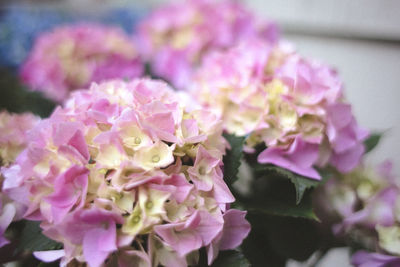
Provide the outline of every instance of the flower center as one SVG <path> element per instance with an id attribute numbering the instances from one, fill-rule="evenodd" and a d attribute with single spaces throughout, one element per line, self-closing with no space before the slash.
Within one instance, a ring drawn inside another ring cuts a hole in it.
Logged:
<path id="1" fill-rule="evenodd" d="M 205 167 L 204 166 L 200 166 L 198 172 L 199 170 L 199 174 L 201 175 L 205 175 L 206 174 Z"/>
<path id="2" fill-rule="evenodd" d="M 154 206 L 152 201 L 148 201 L 145 206 L 146 206 L 147 209 L 152 209 L 153 205 Z"/>
<path id="3" fill-rule="evenodd" d="M 132 222 L 136 224 L 137 223 L 140 221 L 141 217 L 139 215 L 135 215 L 132 219 Z"/>
<path id="4" fill-rule="evenodd" d="M 151 160 L 152 160 L 153 163 L 158 163 L 160 161 L 160 157 L 158 155 L 154 155 Z"/>
<path id="5" fill-rule="evenodd" d="M 139 145 L 141 142 L 141 138 L 139 137 L 135 137 L 134 139 L 134 143 L 137 145 Z"/>

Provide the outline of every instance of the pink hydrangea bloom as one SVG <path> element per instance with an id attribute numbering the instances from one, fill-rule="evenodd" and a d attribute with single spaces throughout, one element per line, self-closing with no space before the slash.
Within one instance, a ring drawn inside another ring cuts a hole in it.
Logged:
<path id="1" fill-rule="evenodd" d="M 195 81 L 192 85 L 191 92 L 201 104 L 217 113 L 223 119 L 225 131 L 240 136 L 248 136 L 246 140 L 246 152 L 251 153 L 255 151 L 254 147 L 263 143 L 267 148 L 258 155 L 258 162 L 274 164 L 290 170 L 301 175 L 317 179 L 321 178 L 314 166 L 324 166 L 329 163 L 342 172 L 349 172 L 357 166 L 364 151 L 363 141 L 369 134 L 358 126 L 351 111 L 351 106 L 344 102 L 341 82 L 335 72 L 326 65 L 303 58 L 296 53 L 290 44 L 282 42 L 274 46 L 260 39 L 253 39 L 244 42 L 224 52 L 216 52 L 207 56 L 195 76 Z"/>
<path id="2" fill-rule="evenodd" d="M 27 141 L 28 131 L 34 127 L 38 122 L 39 118 L 29 113 L 23 114 L 11 114 L 3 110 L 0 114 L 0 168 L 6 167 L 13 163 L 18 155 L 27 145 Z M 4 234 L 7 228 L 11 223 L 14 220 L 20 219 L 22 217 L 23 207 L 12 201 L 2 192 L 3 181 L 3 177 L 0 173 L 0 248 L 10 242 L 6 239 L 5 240 Z"/>
<path id="3" fill-rule="evenodd" d="M 70 91 L 87 87 L 93 81 L 98 82 L 109 79 L 119 78 L 128 79 L 139 77 L 143 72 L 143 66 L 138 54 L 134 43 L 121 29 L 112 27 L 93 24 L 80 24 L 76 25 L 63 26 L 56 28 L 52 31 L 41 34 L 36 41 L 32 50 L 26 61 L 21 68 L 21 79 L 33 90 L 37 90 L 41 91 L 48 97 L 58 102 L 62 101 L 68 96 Z"/>
<path id="4" fill-rule="evenodd" d="M 339 236 L 353 238 L 357 236 L 358 243 L 367 249 L 392 255 L 400 258 L 400 229 L 399 225 L 400 221 L 400 189 L 397 178 L 392 173 L 392 164 L 389 160 L 374 168 L 367 166 L 360 166 L 348 174 L 340 174 L 338 173 L 334 176 L 316 192 L 315 199 L 316 211 L 324 221 L 330 221 L 333 225 L 333 232 Z M 370 256 L 374 259 L 376 257 L 371 254 Z"/>
<path id="5" fill-rule="evenodd" d="M 392 165 L 391 161 L 386 161 L 376 168 L 361 165 L 351 172 L 346 174 L 338 173 L 331 179 L 320 189 L 325 200 L 320 201 L 328 204 L 326 206 L 331 206 L 331 211 L 341 218 L 341 225 L 336 228 L 338 230 L 358 224 L 372 229 L 379 225 L 392 226 L 396 220 L 395 210 L 396 206 L 396 202 L 400 192 L 397 182 L 391 171 Z"/>
<path id="6" fill-rule="evenodd" d="M 190 81 L 193 70 L 202 60 L 203 56 L 213 51 L 228 48 L 241 40 L 258 36 L 269 42 L 275 42 L 279 36 L 278 27 L 270 21 L 258 21 L 251 12 L 236 1 L 226 0 L 222 1 L 200 0 L 188 0 L 181 3 L 174 3 L 160 8 L 152 12 L 138 27 L 138 36 L 141 49 L 146 58 L 151 64 L 153 73 L 166 79 L 179 88 L 185 88 Z"/>
<path id="7" fill-rule="evenodd" d="M 40 220 L 44 235 L 64 244 L 63 251 L 36 252 L 35 256 L 47 262 L 60 258 L 62 266 L 72 261 L 87 262 L 90 267 L 101 266 L 106 259 L 113 257 L 123 266 L 128 266 L 132 259 L 145 265 L 187 266 L 202 247 L 207 248 L 209 264 L 215 259 L 219 250 L 233 249 L 238 246 L 250 231 L 250 225 L 244 218 L 246 213 L 228 207 L 235 200 L 223 179 L 222 168 L 222 158 L 225 152 L 225 141 L 222 135 L 222 124 L 215 115 L 208 111 L 188 109 L 185 102 L 164 82 L 145 79 L 137 79 L 130 82 L 118 80 L 92 84 L 89 90 L 81 90 L 73 93 L 63 107 L 58 107 L 50 117 L 40 122 L 30 133 L 29 146 L 18 158 L 15 164 L 3 171 L 5 178 L 4 189 L 11 198 L 26 206 L 25 219 Z"/>

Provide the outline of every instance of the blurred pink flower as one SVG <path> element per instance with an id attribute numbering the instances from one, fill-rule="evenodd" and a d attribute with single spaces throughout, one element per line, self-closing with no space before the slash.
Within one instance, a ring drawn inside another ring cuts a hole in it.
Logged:
<path id="1" fill-rule="evenodd" d="M 361 158 L 364 153 L 365 149 L 362 142 L 368 137 L 369 133 L 358 126 L 353 115 L 352 114 L 350 105 L 342 103 L 337 103 L 329 106 L 327 115 L 328 119 L 327 130 L 327 135 L 332 148 L 333 155 L 330 161 L 340 172 L 348 172 L 352 170 L 360 164 Z"/>
<path id="2" fill-rule="evenodd" d="M 8 113 L 7 111 L 1 111 L 0 114 L 0 166 L 6 166 L 13 162 L 21 151 L 27 146 L 27 138 L 29 130 L 33 128 L 39 121 L 39 117 L 33 115 L 29 113 L 17 114 Z"/>
<path id="3" fill-rule="evenodd" d="M 138 55 L 134 42 L 118 28 L 93 24 L 77 24 L 79 25 L 62 26 L 51 31 L 41 34 L 36 41 L 32 50 L 26 61 L 21 68 L 21 79 L 28 85 L 30 89 L 41 91 L 48 97 L 58 102 L 61 102 L 68 97 L 70 91 L 87 87 L 92 82 L 100 82 L 104 80 L 116 78 L 132 79 L 140 76 L 143 72 L 143 65 Z"/>
<path id="4" fill-rule="evenodd" d="M 381 255 L 376 253 L 370 254 L 363 252 L 356 253 L 353 258 L 355 266 L 385 266 L 386 260 L 396 259 L 400 256 L 399 241 L 400 229 L 399 225 L 400 219 L 400 190 L 398 182 L 392 172 L 392 162 L 386 161 L 375 168 L 361 165 L 351 172 L 346 174 L 337 173 L 326 183 L 319 188 L 314 196 L 314 203 L 317 213 L 322 220 L 330 223 L 333 227 L 333 233 L 343 238 L 351 240 L 356 240 L 359 245 L 369 250 L 387 254 L 388 255 Z"/>
<path id="5" fill-rule="evenodd" d="M 269 21 L 258 21 L 251 12 L 246 9 L 239 2 L 228 0 L 221 1 L 199 0 L 189 0 L 182 3 L 174 3 L 160 8 L 152 12 L 138 27 L 138 37 L 142 53 L 149 62 L 155 74 L 166 79 L 179 89 L 183 89 L 190 83 L 192 72 L 209 52 L 228 48 L 245 39 L 259 37 L 274 44 L 280 36 L 277 26 Z"/>

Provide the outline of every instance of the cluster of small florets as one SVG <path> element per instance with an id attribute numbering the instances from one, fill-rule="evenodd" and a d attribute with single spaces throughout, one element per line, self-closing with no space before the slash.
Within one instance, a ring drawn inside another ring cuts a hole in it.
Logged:
<path id="1" fill-rule="evenodd" d="M 368 166 L 359 166 L 353 171 L 347 174 L 337 174 L 333 177 L 323 186 L 319 189 L 316 195 L 318 209 L 323 211 L 323 219 L 334 223 L 333 230 L 335 234 L 355 242 L 360 246 L 370 251 L 375 251 L 378 253 L 368 253 L 364 251 L 357 252 L 353 257 L 353 263 L 356 266 L 364 266 L 363 264 L 378 262 L 382 264 L 396 263 L 400 264 L 400 250 L 398 245 L 400 242 L 400 189 L 398 181 L 392 172 L 392 164 L 389 160 L 375 168 Z"/>
<path id="2" fill-rule="evenodd" d="M 246 152 L 252 153 L 257 145 L 264 144 L 267 148 L 258 155 L 258 162 L 275 164 L 307 177 L 320 178 L 314 166 L 325 166 L 328 162 L 344 173 L 350 171 L 359 164 L 364 148 L 362 141 L 366 138 L 368 132 L 358 127 L 352 113 L 350 104 L 345 104 L 342 93 L 342 84 L 334 71 L 325 65 L 302 58 L 286 43 L 271 45 L 261 40 L 251 40 L 243 43 L 224 52 L 218 52 L 208 55 L 196 74 L 192 92 L 201 104 L 215 111 L 223 119 L 225 131 L 240 136 L 248 135 Z"/>
<path id="3" fill-rule="evenodd" d="M 34 127 L 38 122 L 39 118 L 30 113 L 18 114 L 13 114 L 6 111 L 1 111 L 0 114 L 0 166 L 7 166 L 14 161 L 20 152 L 26 147 L 27 143 L 27 139 L 28 131 Z"/>
<path id="4" fill-rule="evenodd" d="M 31 89 L 41 91 L 48 97 L 56 101 L 61 102 L 68 96 L 70 91 L 87 87 L 92 82 L 99 82 L 104 80 L 113 78 L 130 79 L 138 77 L 143 74 L 143 66 L 135 46 L 130 37 L 125 34 L 121 29 L 117 28 L 93 24 L 77 24 L 79 25 L 62 26 L 54 29 L 53 31 L 41 34 L 36 41 L 32 50 L 27 60 L 23 65 L 21 69 L 21 78 Z"/>
<path id="5" fill-rule="evenodd" d="M 189 0 L 182 3 L 177 3 L 164 6 L 154 11 L 143 21 L 138 25 L 138 38 L 143 55 L 151 64 L 152 70 L 155 74 L 166 79 L 178 88 L 183 89 L 189 83 L 193 71 L 202 60 L 203 56 L 213 51 L 227 48 L 237 43 L 241 40 L 258 36 L 269 42 L 275 42 L 279 36 L 278 29 L 275 24 L 268 21 L 259 22 L 250 11 L 245 9 L 240 3 L 233 1 Z"/>
<path id="6" fill-rule="evenodd" d="M 33 128 L 38 123 L 39 118 L 29 113 L 21 114 L 11 114 L 5 111 L 0 111 L 0 167 L 6 167 L 13 163 L 18 155 L 27 145 L 27 138 L 29 130 Z M 0 248 L 10 242 L 3 236 L 6 230 L 13 220 L 20 219 L 22 215 L 20 207 L 12 201 L 4 194 L 2 192 L 3 177 L 0 172 Z"/>
<path id="7" fill-rule="evenodd" d="M 199 249 L 206 246 L 209 264 L 215 259 L 219 250 L 232 249 L 239 245 L 248 233 L 250 226 L 244 218 L 245 212 L 228 208 L 234 199 L 223 179 L 222 168 L 222 157 L 225 152 L 225 141 L 222 135 L 222 125 L 215 115 L 206 111 L 188 111 L 178 96 L 164 82 L 142 79 L 129 82 L 113 81 L 92 85 L 89 90 L 76 91 L 63 107 L 57 108 L 50 118 L 42 121 L 32 130 L 29 140 L 29 147 L 21 153 L 15 164 L 2 172 L 6 178 L 4 188 L 9 196 L 26 207 L 24 218 L 40 221 L 45 235 L 63 244 L 63 249 L 59 251 L 35 252 L 36 256 L 46 261 L 61 257 L 61 265 L 74 261 L 86 262 L 91 266 L 101 266 L 105 260 L 117 260 L 122 267 L 133 262 L 153 265 L 184 266 L 195 263 Z"/>

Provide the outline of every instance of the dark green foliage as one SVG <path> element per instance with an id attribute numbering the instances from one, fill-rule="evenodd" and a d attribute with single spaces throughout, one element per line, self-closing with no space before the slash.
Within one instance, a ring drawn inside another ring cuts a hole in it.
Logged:
<path id="1" fill-rule="evenodd" d="M 250 267 L 250 263 L 249 262 L 244 255 L 240 250 L 229 250 L 225 251 L 220 251 L 217 257 L 212 264 L 211 267 Z M 198 267 L 209 267 L 208 263 L 207 262 L 207 253 L 205 248 L 201 248 L 203 249 L 200 249 Z"/>
<path id="2" fill-rule="evenodd" d="M 40 251 L 60 249 L 62 248 L 62 244 L 52 240 L 42 234 L 42 231 L 40 227 L 40 222 L 32 221 L 26 221 L 24 227 L 22 231 L 21 239 L 19 240 L 18 251 Z"/>
<path id="3" fill-rule="evenodd" d="M 245 255 L 253 266 L 272 266 L 283 267 L 288 259 L 292 259 L 300 261 L 306 260 L 315 252 L 321 249 L 322 243 L 321 236 L 319 232 L 321 228 L 319 220 L 313 211 L 312 202 L 312 190 L 321 182 L 300 176 L 289 171 L 273 165 L 261 165 L 253 161 L 254 162 L 250 162 L 254 177 L 252 184 L 251 194 L 247 196 L 235 195 L 240 203 L 237 205 L 248 211 L 248 219 L 252 226 L 252 231 L 247 239 L 243 242 L 242 249 Z M 329 174 L 324 172 L 323 176 L 328 178 Z"/>
<path id="4" fill-rule="evenodd" d="M 29 91 L 24 87 L 20 83 L 17 77 L 13 75 L 9 72 L 4 69 L 0 69 L 0 110 L 4 109 L 14 113 L 31 112 L 39 115 L 42 117 L 48 117 L 51 113 L 55 107 L 55 103 L 45 98 L 38 92 L 33 92 Z"/>
<path id="5" fill-rule="evenodd" d="M 365 153 L 367 153 L 373 150 L 379 143 L 381 138 L 382 138 L 383 134 L 384 133 L 373 133 L 364 141 L 365 149 Z"/>
<path id="6" fill-rule="evenodd" d="M 232 250 L 228 250 L 230 251 L 221 251 L 218 256 L 217 258 L 211 266 L 212 267 L 250 267 L 250 263 L 240 251 Z"/>
<path id="7" fill-rule="evenodd" d="M 271 246 L 268 241 L 268 233 L 264 228 L 266 225 L 264 221 L 265 217 L 258 215 L 251 215 L 247 217 L 252 225 L 252 229 L 248 237 L 244 241 L 241 247 L 245 255 L 250 262 L 252 267 L 284 267 L 286 263 L 286 259 L 275 252 Z"/>
<path id="8" fill-rule="evenodd" d="M 299 175 L 290 171 L 274 165 L 267 164 L 265 165 L 260 165 L 255 169 L 257 175 L 261 175 L 266 177 L 267 180 L 270 176 L 278 177 L 290 180 L 294 185 L 296 190 L 296 204 L 299 204 L 306 190 L 313 187 L 317 186 L 320 182 L 316 180 Z"/>
<path id="9" fill-rule="evenodd" d="M 39 267 L 58 267 L 60 265 L 59 261 L 54 261 L 56 262 L 45 263 L 47 262 L 41 262 L 36 266 Z"/>
<path id="10" fill-rule="evenodd" d="M 284 202 L 272 201 L 265 203 L 262 207 L 258 208 L 254 208 L 249 210 L 250 213 L 258 213 L 268 215 L 272 215 L 288 217 L 302 218 L 314 220 L 318 221 L 319 219 L 315 214 L 312 208 L 310 199 L 306 201 L 304 201 L 298 205 L 291 204 L 286 201 Z"/>
<path id="11" fill-rule="evenodd" d="M 300 261 L 306 260 L 316 251 L 320 248 L 321 242 L 319 234 L 318 222 L 307 219 L 282 216 L 276 216 L 259 213 L 250 213 L 248 219 L 252 226 L 252 231 L 249 236 L 244 242 L 242 246 L 242 250 L 253 266 L 285 266 L 287 259 L 292 259 Z"/>
<path id="12" fill-rule="evenodd" d="M 298 217 L 313 220 L 318 220 L 313 211 L 311 197 L 311 191 L 304 191 L 302 201 L 298 202 L 297 199 L 296 189 L 293 185 L 293 182 L 285 177 L 282 180 L 282 177 L 274 172 L 270 173 L 269 171 L 262 173 L 267 176 L 257 177 L 253 182 L 251 195 L 247 197 L 238 196 L 240 203 L 244 208 L 244 210 L 249 210 L 250 213 L 257 213 L 267 215 L 272 215 L 288 217 Z M 258 173 L 257 169 L 254 173 Z"/>
<path id="13" fill-rule="evenodd" d="M 232 149 L 227 150 L 226 154 L 223 159 L 224 165 L 224 180 L 229 186 L 233 184 L 238 178 L 237 176 L 243 154 L 242 154 L 245 137 L 240 137 L 233 135 L 228 134 L 224 134 L 224 136 L 229 143 Z"/>
<path id="14" fill-rule="evenodd" d="M 306 261 L 319 247 L 320 240 L 319 239 L 317 228 L 314 222 L 305 219 L 274 216 L 266 218 L 267 233 L 268 241 L 273 248 L 275 252 L 285 258 L 294 259 L 300 261 Z"/>

